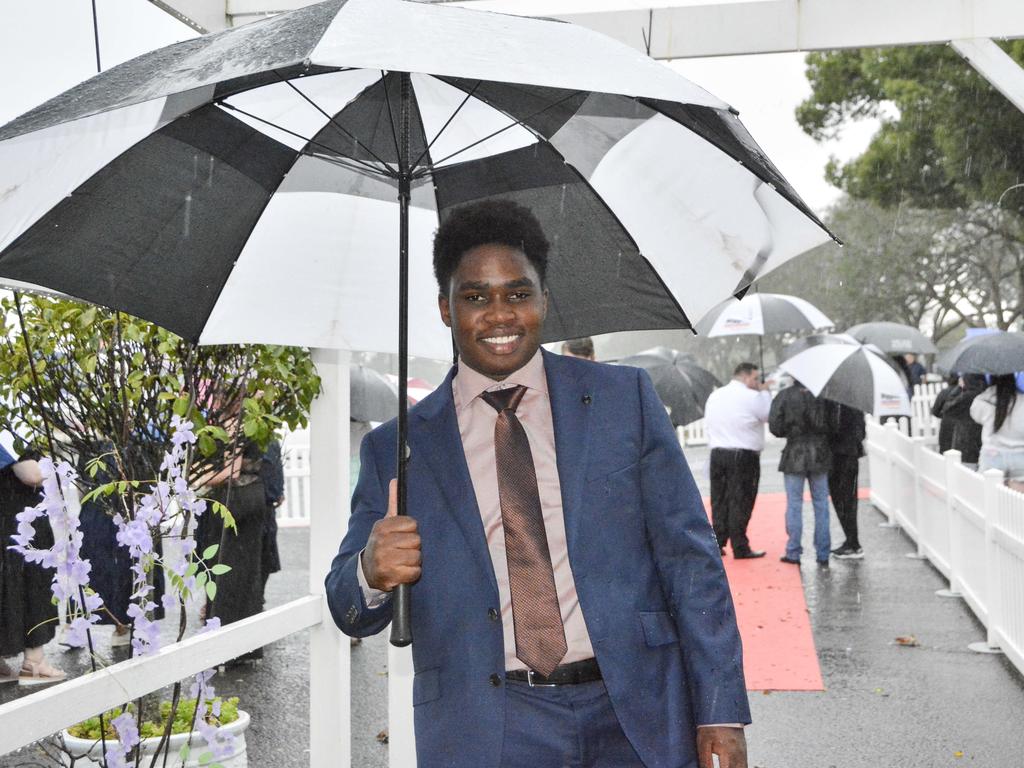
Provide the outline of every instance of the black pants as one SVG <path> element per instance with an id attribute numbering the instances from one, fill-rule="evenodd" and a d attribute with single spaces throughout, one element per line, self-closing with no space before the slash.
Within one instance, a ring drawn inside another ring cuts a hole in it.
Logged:
<path id="1" fill-rule="evenodd" d="M 724 547 L 727 541 L 731 541 L 733 554 L 749 551 L 750 547 L 746 532 L 751 516 L 760 478 L 760 453 L 752 450 L 716 448 L 711 451 L 710 462 L 710 484 L 713 527 L 720 547 Z"/>
<path id="2" fill-rule="evenodd" d="M 857 456 L 835 453 L 832 457 L 832 465 L 828 476 L 829 492 L 845 537 L 846 545 L 856 548 L 860 547 L 858 535 L 857 514 L 858 502 L 857 497 L 859 466 L 859 460 Z"/>

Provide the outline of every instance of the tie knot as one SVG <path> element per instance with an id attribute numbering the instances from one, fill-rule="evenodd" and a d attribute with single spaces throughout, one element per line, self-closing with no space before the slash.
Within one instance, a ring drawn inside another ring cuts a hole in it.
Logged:
<path id="1" fill-rule="evenodd" d="M 525 393 L 527 388 L 521 385 L 516 386 L 494 391 L 486 391 L 481 394 L 481 397 L 498 412 L 508 410 L 515 412 Z"/>

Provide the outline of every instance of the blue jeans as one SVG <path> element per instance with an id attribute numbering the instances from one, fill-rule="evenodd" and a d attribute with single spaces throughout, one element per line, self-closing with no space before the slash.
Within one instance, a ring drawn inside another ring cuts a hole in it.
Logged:
<path id="1" fill-rule="evenodd" d="M 801 541 L 803 524 L 803 492 L 805 479 L 809 482 L 815 519 L 814 544 L 817 561 L 825 561 L 829 560 L 831 543 L 829 527 L 830 523 L 828 497 L 828 482 L 826 473 L 811 475 L 785 474 L 784 479 L 787 501 L 785 522 L 788 539 L 786 547 L 786 557 L 793 559 L 799 559 L 802 553 Z"/>

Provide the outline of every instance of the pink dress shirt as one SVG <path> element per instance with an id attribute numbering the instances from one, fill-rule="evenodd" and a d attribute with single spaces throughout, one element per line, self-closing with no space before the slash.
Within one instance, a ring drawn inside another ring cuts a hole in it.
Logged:
<path id="1" fill-rule="evenodd" d="M 465 365 L 461 366 L 452 384 L 457 421 L 497 583 L 503 627 L 506 670 L 525 669 L 525 665 L 516 657 L 513 620 L 504 535 L 500 506 L 493 433 L 498 413 L 479 396 L 484 392 L 520 385 L 527 387 L 516 414 L 528 437 L 536 471 L 541 506 L 568 650 L 561 664 L 592 658 L 594 653 L 579 602 L 569 560 L 559 477 L 557 468 L 554 430 L 543 359 L 539 350 L 529 362 L 502 382 L 497 382 Z"/>

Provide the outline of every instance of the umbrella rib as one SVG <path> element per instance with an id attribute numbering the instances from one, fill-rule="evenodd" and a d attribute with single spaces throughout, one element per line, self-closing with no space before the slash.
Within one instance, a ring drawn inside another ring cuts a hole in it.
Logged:
<path id="1" fill-rule="evenodd" d="M 467 93 L 462 101 L 429 143 L 419 157 L 414 162 L 411 167 L 416 168 L 424 157 L 427 156 L 432 147 L 470 99 L 482 83 L 479 79 L 472 89 Z"/>
<path id="2" fill-rule="evenodd" d="M 357 137 L 348 131 L 333 117 L 317 104 L 307 95 L 302 92 L 291 80 L 287 79 L 275 70 L 274 73 L 281 81 L 285 83 L 323 116 L 333 125 L 353 141 L 359 147 L 365 151 L 385 167 L 389 165 L 368 147 L 363 144 Z"/>
<path id="3" fill-rule="evenodd" d="M 381 82 L 384 93 L 387 110 L 391 128 L 397 158 L 402 158 L 402 153 L 399 144 L 398 134 L 392 109 L 386 81 L 386 73 L 381 69 Z"/>
<path id="4" fill-rule="evenodd" d="M 552 108 L 557 106 L 582 92 L 574 91 L 564 97 L 521 119 L 517 119 L 504 110 L 498 110 L 510 117 L 514 121 L 507 126 L 492 133 L 445 157 L 432 163 L 433 168 L 458 155 L 512 128 L 520 126 L 536 136 L 541 140 L 547 141 L 546 137 L 542 136 L 524 122 L 533 118 Z"/>
<path id="5" fill-rule="evenodd" d="M 319 147 L 325 151 L 345 158 L 367 172 L 389 178 L 394 178 L 391 174 L 382 171 L 371 164 L 356 158 L 351 158 L 339 151 L 314 139 L 309 138 L 289 129 L 251 113 L 227 102 L 217 102 L 218 106 L 237 112 L 301 140 L 307 144 Z M 307 154 L 301 150 L 300 153 Z"/>

